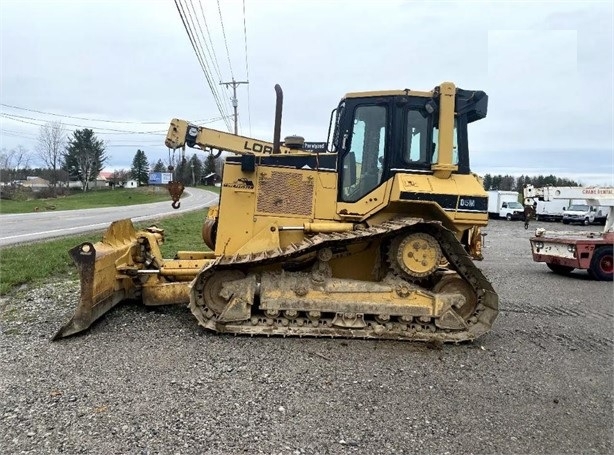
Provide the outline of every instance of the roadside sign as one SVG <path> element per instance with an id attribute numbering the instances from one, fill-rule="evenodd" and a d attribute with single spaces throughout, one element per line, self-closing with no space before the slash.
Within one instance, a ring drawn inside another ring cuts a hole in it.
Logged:
<path id="1" fill-rule="evenodd" d="M 172 180 L 172 173 L 168 173 L 157 172 L 153 173 L 149 173 L 149 184 L 152 185 L 162 185 L 166 184 Z"/>

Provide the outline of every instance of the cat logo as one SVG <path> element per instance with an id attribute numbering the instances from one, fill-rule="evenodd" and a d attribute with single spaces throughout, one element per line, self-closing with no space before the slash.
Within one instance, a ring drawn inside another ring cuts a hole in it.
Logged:
<path id="1" fill-rule="evenodd" d="M 231 183 L 224 183 L 223 186 L 225 187 L 241 189 L 249 189 L 253 190 L 254 189 L 254 185 L 252 181 L 248 179 L 244 178 L 241 178 Z"/>

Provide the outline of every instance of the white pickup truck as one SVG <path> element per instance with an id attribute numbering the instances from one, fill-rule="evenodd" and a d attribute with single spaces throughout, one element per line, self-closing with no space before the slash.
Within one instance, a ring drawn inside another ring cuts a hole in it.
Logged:
<path id="1" fill-rule="evenodd" d="M 584 204 L 573 204 L 564 212 L 562 220 L 564 224 L 579 223 L 586 225 L 594 223 L 604 223 L 607 217 L 608 210 L 607 207 L 596 206 Z"/>

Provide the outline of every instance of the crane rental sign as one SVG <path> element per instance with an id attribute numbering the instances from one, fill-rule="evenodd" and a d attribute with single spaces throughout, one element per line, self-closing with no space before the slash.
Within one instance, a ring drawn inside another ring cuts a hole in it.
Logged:
<path id="1" fill-rule="evenodd" d="M 172 173 L 154 172 L 149 174 L 149 184 L 152 185 L 165 185 L 171 181 L 172 179 Z"/>

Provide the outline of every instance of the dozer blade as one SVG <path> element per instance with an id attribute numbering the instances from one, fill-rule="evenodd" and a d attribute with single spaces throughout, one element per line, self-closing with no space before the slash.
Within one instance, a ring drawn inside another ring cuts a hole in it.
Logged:
<path id="1" fill-rule="evenodd" d="M 91 324 L 124 299 L 134 297 L 135 286 L 130 276 L 123 274 L 121 269 L 128 269 L 132 264 L 132 251 L 137 247 L 136 232 L 130 219 L 114 221 L 103 236 L 102 241 L 95 244 L 85 242 L 68 251 L 79 272 L 81 292 L 79 302 L 73 317 L 54 335 L 53 340 L 76 334 L 88 328 Z"/>

